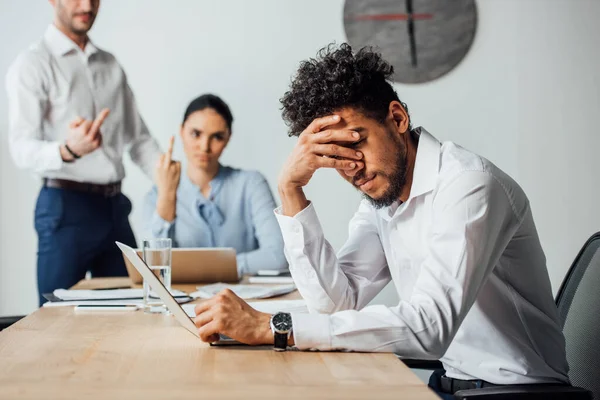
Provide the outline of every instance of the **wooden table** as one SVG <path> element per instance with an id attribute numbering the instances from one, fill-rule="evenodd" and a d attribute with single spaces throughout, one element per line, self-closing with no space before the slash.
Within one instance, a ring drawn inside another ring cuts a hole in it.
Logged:
<path id="1" fill-rule="evenodd" d="M 74 313 L 72 307 L 41 308 L 0 333 L 0 399 L 217 399 L 395 399 L 438 399 L 394 354 L 378 353 L 306 352 L 293 351 L 278 353 L 267 347 L 211 347 L 203 343 L 180 326 L 173 316 L 150 315 L 140 312 Z M 125 277 L 81 281 L 75 289 L 121 286 L 130 282 Z M 173 285 L 178 289 L 192 291 L 195 285 Z M 297 292 L 281 298 L 299 298 Z"/>

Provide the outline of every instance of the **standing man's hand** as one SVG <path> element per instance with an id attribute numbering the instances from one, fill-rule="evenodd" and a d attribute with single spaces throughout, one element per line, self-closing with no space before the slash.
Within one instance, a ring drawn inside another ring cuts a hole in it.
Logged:
<path id="1" fill-rule="evenodd" d="M 351 176 L 364 167 L 364 163 L 360 161 L 363 157 L 362 153 L 339 144 L 344 143 L 350 144 L 360 140 L 360 133 L 345 129 L 325 129 L 330 126 L 339 123 L 341 118 L 336 115 L 315 119 L 300 135 L 296 145 L 284 166 L 279 178 L 279 191 L 282 201 L 282 210 L 284 215 L 293 216 L 304 209 L 309 204 L 301 187 L 306 186 L 318 168 L 332 168 L 342 171 Z"/>
<path id="2" fill-rule="evenodd" d="M 66 145 L 61 146 L 61 155 L 64 161 L 72 161 L 75 157 L 73 153 L 77 156 L 81 157 L 94 151 L 102 145 L 102 135 L 100 131 L 100 127 L 111 111 L 105 107 L 93 122 L 77 116 L 69 125 L 68 133 L 66 141 Z"/>
<path id="3" fill-rule="evenodd" d="M 250 306 L 229 289 L 225 289 L 211 298 L 202 302 L 195 307 L 196 316 L 194 322 L 197 328 L 201 339 L 205 342 L 216 342 L 219 338 L 219 334 L 225 335 L 242 343 L 253 345 L 273 344 L 274 337 L 270 327 L 271 314 L 259 312 Z"/>
<path id="4" fill-rule="evenodd" d="M 176 199 L 177 189 L 179 185 L 181 172 L 181 162 L 172 160 L 172 155 L 175 137 L 171 136 L 169 146 L 166 153 L 162 154 L 158 160 L 155 171 L 155 181 L 158 189 L 157 212 L 160 217 L 165 220 L 171 222 L 175 219 L 176 213 Z"/>

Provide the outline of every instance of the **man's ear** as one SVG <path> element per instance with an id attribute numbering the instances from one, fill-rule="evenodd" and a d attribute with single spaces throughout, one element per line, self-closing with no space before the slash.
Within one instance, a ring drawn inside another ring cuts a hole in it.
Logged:
<path id="1" fill-rule="evenodd" d="M 391 118 L 399 133 L 403 134 L 408 131 L 410 123 L 409 122 L 409 117 L 407 112 L 403 105 L 398 101 L 391 101 L 389 107 L 389 114 Z"/>

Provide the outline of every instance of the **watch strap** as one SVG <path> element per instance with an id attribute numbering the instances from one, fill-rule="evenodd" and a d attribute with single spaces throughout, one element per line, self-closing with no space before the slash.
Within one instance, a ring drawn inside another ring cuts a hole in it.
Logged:
<path id="1" fill-rule="evenodd" d="M 286 333 L 279 333 L 275 332 L 274 335 L 274 349 L 279 351 L 283 351 L 287 349 L 288 334 Z"/>

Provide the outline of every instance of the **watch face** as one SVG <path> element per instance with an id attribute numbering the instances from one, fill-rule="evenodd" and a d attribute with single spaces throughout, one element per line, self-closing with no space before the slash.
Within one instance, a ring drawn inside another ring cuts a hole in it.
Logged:
<path id="1" fill-rule="evenodd" d="M 278 313 L 273 316 L 272 320 L 272 324 L 276 332 L 285 333 L 289 332 L 292 328 L 292 324 L 291 315 L 288 313 Z"/>

